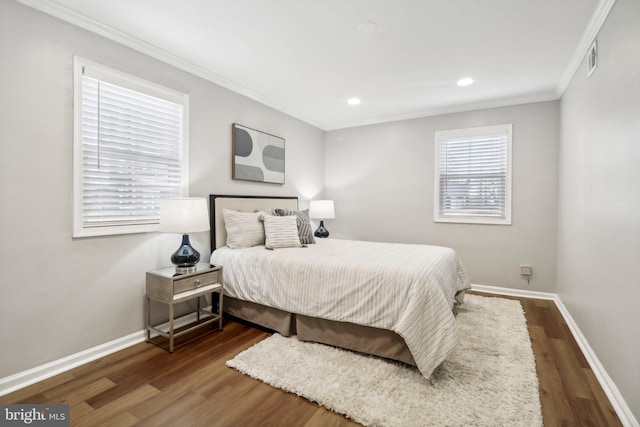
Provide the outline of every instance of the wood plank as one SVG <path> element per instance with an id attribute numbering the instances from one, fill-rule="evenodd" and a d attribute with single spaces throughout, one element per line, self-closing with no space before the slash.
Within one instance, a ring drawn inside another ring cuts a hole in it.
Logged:
<path id="1" fill-rule="evenodd" d="M 553 419 L 559 425 L 570 425 L 573 419 L 573 415 L 571 409 L 561 377 L 554 360 L 552 351 L 549 347 L 549 341 L 542 326 L 534 325 L 530 325 L 529 329 L 532 342 L 532 346 L 536 359 L 536 369 L 539 381 L 539 389 L 543 418 L 544 420 Z"/>
<path id="2" fill-rule="evenodd" d="M 601 425 L 616 425 L 619 421 L 614 409 L 600 385 L 593 371 L 589 368 L 583 368 L 583 373 L 593 393 L 595 401 L 590 402 L 601 413 L 604 419 L 604 423 Z"/>
<path id="3" fill-rule="evenodd" d="M 157 403 L 156 410 L 150 413 L 147 417 L 142 419 L 137 425 L 154 427 L 159 426 L 181 426 L 192 425 L 190 415 L 193 407 L 206 407 L 206 400 L 200 395 L 192 392 L 182 393 L 181 397 L 175 397 L 167 403 L 167 399 L 161 397 L 166 393 L 161 393 L 160 395 L 148 400 L 149 403 Z M 130 413 L 137 415 L 136 407 L 130 410 Z"/>
<path id="4" fill-rule="evenodd" d="M 268 332 L 236 322 L 227 321 L 223 331 L 209 329 L 185 338 L 186 343 L 171 354 L 154 345 L 141 343 L 0 398 L 2 403 L 66 403 L 70 405 L 72 426 L 119 425 L 249 426 L 279 425 L 313 427 L 332 427 L 353 426 L 358 424 L 296 395 L 273 388 L 227 367 L 224 363 L 243 350 L 269 336 Z M 552 301 L 508 297 L 522 303 L 535 356 L 545 426 L 563 426 L 592 425 L 621 426 L 620 421 L 577 345 L 561 315 Z"/>
<path id="5" fill-rule="evenodd" d="M 67 371 L 53 377 L 49 378 L 25 388 L 16 391 L 10 394 L 0 397 L 0 401 L 4 403 L 17 403 L 25 401 L 31 401 L 36 398 L 36 396 L 41 395 L 47 390 L 67 383 L 76 379 L 75 373 L 71 371 Z"/>
<path id="6" fill-rule="evenodd" d="M 94 411 L 86 413 L 76 419 L 71 420 L 72 424 L 79 427 L 85 426 L 90 427 L 100 425 L 121 425 L 117 423 L 129 424 L 129 420 L 138 421 L 129 412 L 130 409 L 152 397 L 157 395 L 162 392 L 147 384 L 131 390 L 127 394 L 102 406 Z"/>
<path id="7" fill-rule="evenodd" d="M 359 426 L 360 424 L 355 422 L 348 419 L 342 415 L 329 411 L 325 410 L 322 408 L 318 408 L 313 414 L 311 418 L 302 426 L 305 427 L 338 427 Z"/>

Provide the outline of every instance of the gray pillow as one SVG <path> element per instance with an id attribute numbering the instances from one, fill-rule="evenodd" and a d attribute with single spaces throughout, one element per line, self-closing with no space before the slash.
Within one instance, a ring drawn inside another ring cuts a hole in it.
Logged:
<path id="1" fill-rule="evenodd" d="M 295 215 L 300 242 L 304 245 L 309 244 L 314 244 L 315 242 L 313 231 L 310 222 L 309 213 L 308 215 L 309 210 L 307 209 L 299 211 L 295 210 L 275 209 L 276 215 L 281 216 L 288 216 Z"/>

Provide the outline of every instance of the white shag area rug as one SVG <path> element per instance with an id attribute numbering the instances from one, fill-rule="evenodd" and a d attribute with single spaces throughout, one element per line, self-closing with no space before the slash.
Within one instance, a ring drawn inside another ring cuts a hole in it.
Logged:
<path id="1" fill-rule="evenodd" d="M 457 314 L 457 323 L 462 342 L 434 373 L 430 379 L 426 379 L 417 370 L 405 365 L 320 344 L 297 341 L 296 337 L 286 338 L 276 334 L 256 344 L 227 362 L 228 366 L 273 386 L 304 397 L 366 426 L 439 426 L 513 426 L 534 427 L 543 426 L 535 362 L 521 304 L 514 300 L 467 295 Z"/>

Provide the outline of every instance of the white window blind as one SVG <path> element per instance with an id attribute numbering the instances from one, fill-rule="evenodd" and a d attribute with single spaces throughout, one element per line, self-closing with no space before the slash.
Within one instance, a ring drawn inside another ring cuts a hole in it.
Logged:
<path id="1" fill-rule="evenodd" d="M 183 196 L 186 188 L 186 96 L 76 58 L 76 92 L 76 120 L 75 163 L 75 236 L 84 236 L 138 232 L 155 230 L 159 221 L 161 199 Z"/>
<path id="2" fill-rule="evenodd" d="M 503 224 L 511 224 L 511 124 L 487 127 L 440 132 L 436 133 L 436 179 L 435 222 L 461 222 Z"/>

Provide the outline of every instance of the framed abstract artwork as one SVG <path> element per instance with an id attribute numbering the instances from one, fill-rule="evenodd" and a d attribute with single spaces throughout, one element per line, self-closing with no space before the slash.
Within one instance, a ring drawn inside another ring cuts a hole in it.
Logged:
<path id="1" fill-rule="evenodd" d="M 245 180 L 270 183 L 285 184 L 285 139 L 234 123 L 232 127 L 232 179 Z"/>

